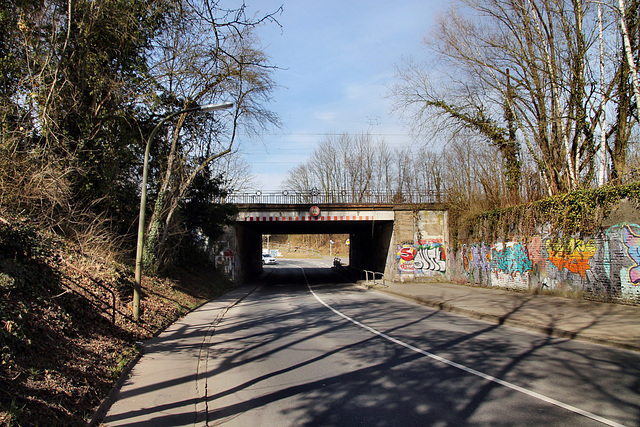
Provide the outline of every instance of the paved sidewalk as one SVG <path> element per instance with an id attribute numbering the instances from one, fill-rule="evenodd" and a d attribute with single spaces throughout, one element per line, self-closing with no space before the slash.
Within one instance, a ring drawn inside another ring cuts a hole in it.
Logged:
<path id="1" fill-rule="evenodd" d="M 114 389 L 115 394 L 108 397 L 90 421 L 90 425 L 96 425 L 104 416 L 104 424 L 110 426 L 149 426 L 206 425 L 207 402 L 201 398 L 205 393 L 207 377 L 208 342 L 219 321 L 230 307 L 236 304 L 255 288 L 245 285 L 201 306 L 172 324 L 160 334 L 144 343 L 144 356 L 133 367 L 130 373 L 124 373 L 122 386 Z"/>
<path id="2" fill-rule="evenodd" d="M 415 300 L 425 305 L 466 316 L 500 324 L 523 328 L 558 337 L 577 339 L 631 350 L 640 351 L 640 307 L 596 302 L 544 295 L 533 295 L 497 289 L 468 286 L 449 283 L 397 283 L 387 282 L 387 287 L 375 286 L 369 288 Z"/>

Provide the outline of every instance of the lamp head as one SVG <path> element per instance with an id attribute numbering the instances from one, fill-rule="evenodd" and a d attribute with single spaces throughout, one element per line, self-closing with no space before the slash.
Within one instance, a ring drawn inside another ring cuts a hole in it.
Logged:
<path id="1" fill-rule="evenodd" d="M 233 107 L 233 102 L 224 102 L 226 103 L 214 104 L 208 104 L 200 106 L 200 111 L 207 112 L 205 111 L 210 111 L 223 109 L 227 109 Z"/>

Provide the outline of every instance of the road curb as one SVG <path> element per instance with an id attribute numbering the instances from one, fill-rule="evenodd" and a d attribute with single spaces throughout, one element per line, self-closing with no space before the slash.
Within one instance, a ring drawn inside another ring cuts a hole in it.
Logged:
<path id="1" fill-rule="evenodd" d="M 113 403 L 116 395 L 129 376 L 133 368 L 138 362 L 144 354 L 144 348 L 142 343 L 137 343 L 136 346 L 139 350 L 135 357 L 130 360 L 125 366 L 116 382 L 114 383 L 109 391 L 98 407 L 94 412 L 89 420 L 87 420 L 87 425 L 91 427 L 96 425 L 102 421 L 106 415 L 107 412 Z"/>

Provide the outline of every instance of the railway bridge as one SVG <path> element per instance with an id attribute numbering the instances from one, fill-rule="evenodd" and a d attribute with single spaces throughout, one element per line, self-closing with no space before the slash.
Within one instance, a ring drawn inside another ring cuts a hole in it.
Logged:
<path id="1" fill-rule="evenodd" d="M 261 270 L 262 235 L 270 234 L 348 234 L 350 239 L 349 254 L 349 267 L 384 274 L 386 280 L 409 281 L 424 277 L 441 277 L 447 275 L 448 213 L 445 205 L 439 202 L 437 194 L 428 193 L 414 194 L 395 194 L 380 192 L 351 193 L 346 191 L 338 192 L 323 192 L 312 190 L 307 192 L 292 192 L 286 191 L 268 192 L 236 193 L 226 198 L 226 203 L 235 203 L 239 208 L 229 243 L 230 250 L 234 255 L 235 277 L 240 280 Z"/>

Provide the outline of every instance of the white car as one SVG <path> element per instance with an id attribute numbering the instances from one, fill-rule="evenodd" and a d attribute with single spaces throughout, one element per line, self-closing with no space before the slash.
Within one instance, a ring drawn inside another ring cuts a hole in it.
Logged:
<path id="1" fill-rule="evenodd" d="M 265 265 L 273 264 L 277 264 L 277 262 L 276 258 L 275 258 L 269 254 L 262 254 L 262 264 Z"/>

